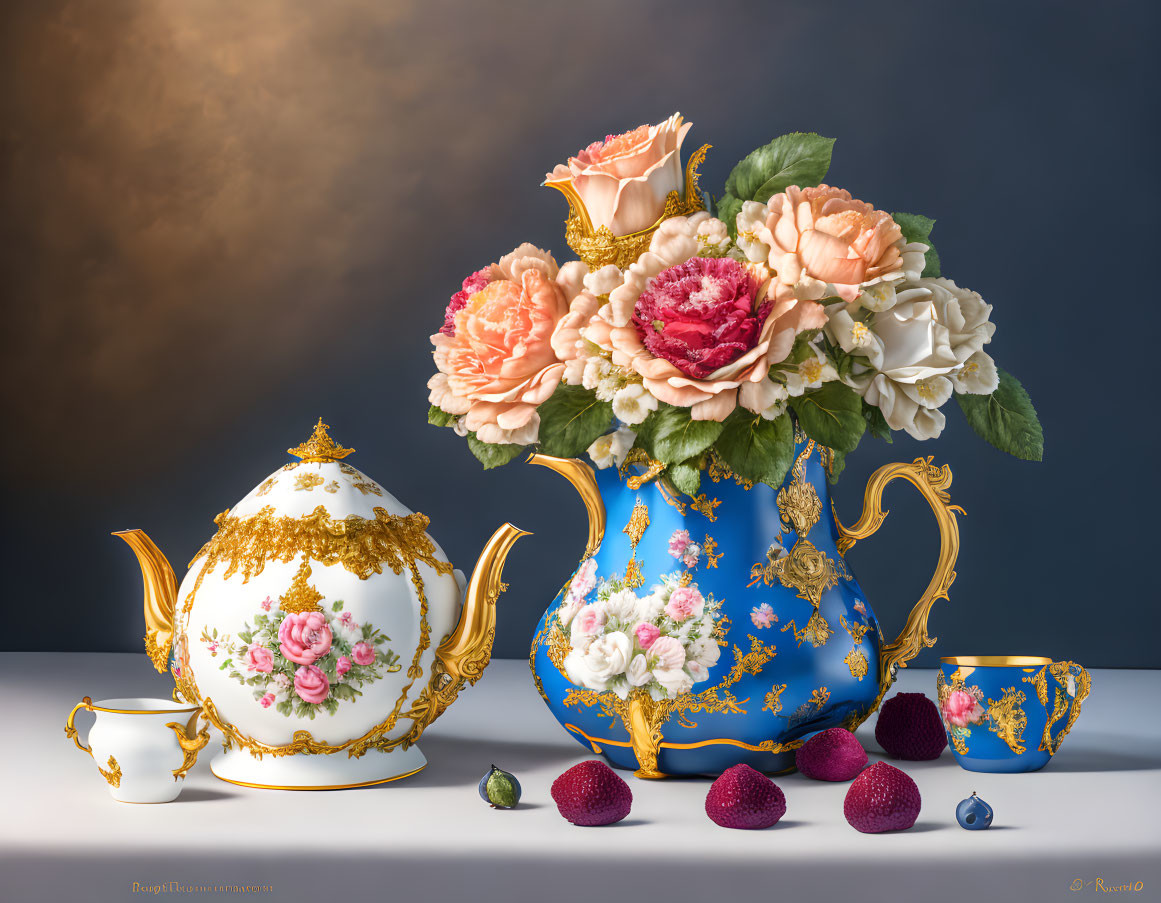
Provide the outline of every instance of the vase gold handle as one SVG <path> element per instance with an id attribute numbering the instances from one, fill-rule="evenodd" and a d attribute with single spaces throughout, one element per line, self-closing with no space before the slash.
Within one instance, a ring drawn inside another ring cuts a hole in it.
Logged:
<path id="1" fill-rule="evenodd" d="M 527 458 L 527 463 L 543 466 L 556 472 L 567 479 L 574 487 L 582 498 L 588 517 L 588 535 L 586 548 L 583 558 L 591 557 L 601 545 L 606 525 L 606 513 L 593 470 L 589 465 L 578 459 L 568 459 L 533 453 Z"/>
<path id="2" fill-rule="evenodd" d="M 916 459 L 910 463 L 893 463 L 881 467 L 873 473 L 866 487 L 863 511 L 858 521 L 847 528 L 836 521 L 839 530 L 838 551 L 843 555 L 859 540 L 869 537 L 879 529 L 889 512 L 882 507 L 882 495 L 887 485 L 894 479 L 902 478 L 914 485 L 929 503 L 935 516 L 940 533 L 941 547 L 935 572 L 922 596 L 912 609 L 899 636 L 880 650 L 879 681 L 879 701 L 893 682 L 899 667 L 905 667 L 923 648 L 933 646 L 937 639 L 928 636 L 927 625 L 930 610 L 937 599 L 947 599 L 949 589 L 956 576 L 954 569 L 959 549 L 959 534 L 955 513 L 965 514 L 961 507 L 951 504 L 947 488 L 952 484 L 952 474 L 948 466 L 936 467 L 930 457 Z"/>
<path id="3" fill-rule="evenodd" d="M 70 712 L 67 718 L 65 728 L 65 733 L 67 738 L 72 740 L 78 749 L 92 755 L 92 751 L 90 747 L 85 745 L 80 742 L 78 732 L 75 726 L 75 714 L 82 709 L 92 711 L 92 698 L 85 696 L 82 701 L 76 704 Z"/>

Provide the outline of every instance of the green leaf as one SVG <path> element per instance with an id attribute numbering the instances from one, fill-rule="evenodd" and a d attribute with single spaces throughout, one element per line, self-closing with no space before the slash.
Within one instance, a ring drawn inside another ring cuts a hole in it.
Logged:
<path id="1" fill-rule="evenodd" d="M 826 382 L 819 388 L 790 399 L 789 403 L 807 435 L 826 446 L 840 452 L 849 453 L 856 448 L 866 427 L 862 412 L 862 399 L 848 386 L 838 381 Z"/>
<path id="2" fill-rule="evenodd" d="M 700 457 L 695 457 L 688 460 L 671 465 L 666 472 L 667 477 L 676 489 L 690 496 L 696 496 L 700 488 Z"/>
<path id="3" fill-rule="evenodd" d="M 345 604 L 343 600 L 335 600 L 332 605 L 332 612 L 341 612 L 343 609 Z"/>
<path id="4" fill-rule="evenodd" d="M 430 405 L 428 415 L 428 423 L 435 426 L 444 427 L 450 426 L 455 419 L 455 415 L 447 413 L 437 406 Z"/>
<path id="5" fill-rule="evenodd" d="M 742 201 L 728 193 L 720 198 L 716 206 L 716 217 L 726 224 L 731 240 L 736 240 L 736 232 L 737 228 L 736 219 L 742 208 Z"/>
<path id="6" fill-rule="evenodd" d="M 867 424 L 867 428 L 874 437 L 884 440 L 889 444 L 893 444 L 893 436 L 891 430 L 879 408 L 864 401 L 862 408 L 863 416 Z"/>
<path id="7" fill-rule="evenodd" d="M 845 467 L 846 454 L 832 449 L 833 457 L 833 464 L 827 473 L 828 482 L 832 484 L 836 484 Z"/>
<path id="8" fill-rule="evenodd" d="M 896 223 L 900 226 L 904 239 L 908 242 L 919 242 L 928 243 L 930 234 L 936 221 L 923 215 L 897 212 L 891 214 Z"/>
<path id="9" fill-rule="evenodd" d="M 939 277 L 941 272 L 939 255 L 931 241 L 930 234 L 937 220 L 918 214 L 911 214 L 900 212 L 891 213 L 893 218 L 900 227 L 904 238 L 907 242 L 921 242 L 928 245 L 929 249 L 925 255 L 925 267 L 921 274 L 922 277 Z"/>
<path id="10" fill-rule="evenodd" d="M 491 444 L 482 442 L 476 438 L 475 433 L 469 433 L 467 439 L 469 448 L 474 456 L 482 463 L 485 470 L 491 469 L 508 463 L 522 453 L 524 446 L 512 444 Z"/>
<path id="11" fill-rule="evenodd" d="M 541 422 L 539 434 L 541 450 L 548 455 L 567 458 L 578 457 L 599 437 L 609 429 L 613 418 L 612 404 L 598 400 L 593 391 L 579 386 L 570 386 L 561 384 L 550 398 L 539 407 Z"/>
<path id="12" fill-rule="evenodd" d="M 676 407 L 662 403 L 656 412 L 650 415 L 638 432 L 638 438 L 645 436 L 642 446 L 656 459 L 666 464 L 674 464 L 699 455 L 712 445 L 722 431 L 724 424 L 714 421 L 696 421 L 691 419 L 688 409 Z"/>
<path id="13" fill-rule="evenodd" d="M 764 203 L 773 195 L 792 185 L 807 187 L 818 185 L 826 175 L 829 168 L 834 139 L 822 137 L 814 133 L 796 133 L 781 136 L 752 152 L 735 166 L 726 180 L 725 192 L 740 201 L 753 200 Z"/>
<path id="14" fill-rule="evenodd" d="M 955 395 L 956 399 L 974 431 L 996 448 L 1024 460 L 1043 461 L 1043 431 L 1030 397 L 1018 380 L 1006 371 L 999 369 L 999 385 L 992 395 Z"/>
<path id="15" fill-rule="evenodd" d="M 735 474 L 753 482 L 764 482 L 776 488 L 781 485 L 793 461 L 794 453 L 793 427 L 789 416 L 784 414 L 773 420 L 766 420 L 739 407 L 727 419 L 722 433 L 715 446 L 722 458 Z"/>

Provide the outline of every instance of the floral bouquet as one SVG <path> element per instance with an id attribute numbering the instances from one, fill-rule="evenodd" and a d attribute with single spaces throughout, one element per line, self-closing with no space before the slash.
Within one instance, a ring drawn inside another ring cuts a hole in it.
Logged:
<path id="1" fill-rule="evenodd" d="M 204 629 L 201 640 L 213 658 L 225 654 L 220 668 L 236 681 L 250 688 L 253 696 L 264 708 L 274 707 L 280 714 L 313 719 L 320 708 L 333 715 L 341 702 L 362 696 L 361 687 L 400 670 L 399 657 L 386 645 L 391 639 L 372 625 L 356 623 L 339 599 L 327 610 L 317 606 L 308 610 L 285 611 L 268 597 L 261 604 L 262 612 L 253 617 L 253 626 L 246 622 L 236 640 L 230 635 Z"/>
<path id="2" fill-rule="evenodd" d="M 661 576 L 661 581 L 641 597 L 622 578 L 604 579 L 596 583 L 596 559 L 588 558 L 573 579 L 557 617 L 570 638 L 570 650 L 563 664 L 571 682 L 598 691 L 610 690 L 624 700 L 634 688 L 643 688 L 654 699 L 675 698 L 709 677 L 709 670 L 720 658 L 719 640 L 725 635 L 718 618 L 720 603 L 702 594 L 687 572 L 676 571 Z M 669 545 L 682 544 L 677 557 L 698 555 L 689 546 L 687 533 L 683 540 L 675 534 Z M 585 599 L 596 587 L 594 600 Z"/>
<path id="3" fill-rule="evenodd" d="M 691 125 L 678 116 L 591 144 L 548 174 L 545 184 L 563 192 L 571 205 L 565 238 L 579 258 L 560 266 L 550 254 L 527 243 L 466 278 L 447 306 L 443 327 L 432 338 L 437 373 L 430 381 L 430 423 L 455 429 L 486 468 L 508 463 L 530 445 L 551 456 L 575 457 L 586 451 L 598 468 L 621 464 L 632 447 L 643 449 L 676 488 L 693 496 L 713 454 L 743 479 L 779 487 L 792 461 L 795 421 L 807 435 L 835 452 L 834 477 L 867 431 L 889 442 L 895 429 L 922 440 L 939 436 L 945 425 L 944 405 L 953 397 L 975 431 L 999 449 L 1024 459 L 1041 460 L 1044 440 L 1034 407 L 1020 384 L 983 350 L 993 336 L 992 309 L 978 294 L 944 277 L 930 235 L 934 221 L 918 214 L 888 213 L 824 183 L 834 140 L 804 133 L 783 134 L 737 163 L 716 199 L 699 191 L 697 169 L 709 146 L 691 155 L 683 175 L 680 152 Z"/>

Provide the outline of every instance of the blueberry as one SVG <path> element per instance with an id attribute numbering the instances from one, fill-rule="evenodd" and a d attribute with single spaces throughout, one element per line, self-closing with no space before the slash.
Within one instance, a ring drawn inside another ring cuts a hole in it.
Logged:
<path id="1" fill-rule="evenodd" d="M 960 826 L 967 830 L 981 830 L 986 829 L 991 825 L 994 813 L 990 805 L 981 799 L 973 792 L 971 796 L 958 804 L 956 811 L 956 817 Z"/>

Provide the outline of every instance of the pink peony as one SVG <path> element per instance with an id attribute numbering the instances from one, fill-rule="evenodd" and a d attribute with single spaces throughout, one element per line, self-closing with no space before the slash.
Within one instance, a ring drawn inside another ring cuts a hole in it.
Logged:
<path id="1" fill-rule="evenodd" d="M 776 275 L 775 297 L 779 299 L 795 297 L 817 299 L 826 295 L 826 284 L 832 285 L 835 294 L 849 302 L 859 295 L 861 285 L 879 280 L 901 270 L 903 263 L 901 252 L 896 244 L 902 237 L 901 229 L 888 214 L 852 197 L 846 190 L 821 185 L 803 189 L 793 186 L 770 198 L 767 205 L 769 212 L 763 237 L 771 242 L 769 262 Z"/>
<path id="2" fill-rule="evenodd" d="M 674 589 L 665 608 L 666 614 L 675 621 L 683 621 L 693 616 L 701 614 L 704 609 L 704 598 L 698 589 L 693 586 L 684 586 Z"/>
<path id="3" fill-rule="evenodd" d="M 698 258 L 700 229 L 716 222 L 703 211 L 691 216 L 666 219 L 654 234 L 649 250 L 624 272 L 623 281 L 608 292 L 609 300 L 581 331 L 583 338 L 609 352 L 613 363 L 639 373 L 645 389 L 662 402 L 689 409 L 693 419 L 722 421 L 739 405 L 760 414 L 785 399 L 785 390 L 769 379 L 770 366 L 786 359 L 799 332 L 824 326 L 828 320 L 821 304 L 792 297 L 767 302 L 769 278 L 755 288 L 756 277 L 741 278 L 745 266 L 732 260 Z M 730 348 L 728 354 L 720 355 L 712 348 L 719 341 Z M 744 299 L 749 298 L 751 313 L 744 312 Z"/>
<path id="4" fill-rule="evenodd" d="M 676 559 L 680 559 L 683 555 L 686 547 L 690 544 L 691 540 L 689 531 L 685 529 L 676 529 L 671 535 L 668 542 L 668 550 L 670 555 Z"/>
<path id="5" fill-rule="evenodd" d="M 246 651 L 245 658 L 246 665 L 249 671 L 268 673 L 272 671 L 273 665 L 273 657 L 270 651 L 266 647 L 256 644 L 251 644 Z"/>
<path id="6" fill-rule="evenodd" d="M 438 373 L 429 380 L 429 401 L 451 415 L 464 415 L 463 425 L 482 442 L 528 444 L 537 441 L 539 426 L 537 407 L 553 394 L 563 374 L 566 360 L 576 356 L 575 341 L 561 345 L 561 357 L 554 348 L 553 334 L 574 301 L 591 309 L 595 301 L 583 292 L 584 265 L 574 261 L 561 270 L 550 254 L 525 243 L 486 270 L 490 281 L 476 292 L 454 314 L 454 335 L 440 331 L 431 337 Z"/>
<path id="7" fill-rule="evenodd" d="M 341 678 L 346 673 L 351 669 L 352 665 L 351 660 L 346 656 L 341 656 L 337 659 L 336 666 L 336 670 L 337 676 Z"/>
<path id="8" fill-rule="evenodd" d="M 489 266 L 470 275 L 462 281 L 461 290 L 453 295 L 450 300 L 445 312 L 445 322 L 440 331 L 443 335 L 455 336 L 455 314 L 461 309 L 466 306 L 472 295 L 486 287 L 491 280 L 491 270 Z"/>
<path id="9" fill-rule="evenodd" d="M 779 621 L 772 607 L 769 603 L 763 603 L 752 608 L 751 619 L 754 626 L 761 629 L 771 627 L 773 623 Z"/>
<path id="10" fill-rule="evenodd" d="M 342 625 L 349 628 L 353 625 L 353 617 L 349 611 L 343 611 L 339 616 L 339 620 Z"/>
<path id="11" fill-rule="evenodd" d="M 650 623 L 640 623 L 634 628 L 633 632 L 641 648 L 648 650 L 660 636 L 660 630 L 654 625 Z"/>
<path id="12" fill-rule="evenodd" d="M 961 690 L 952 690 L 943 706 L 943 717 L 949 724 L 965 728 L 969 723 L 977 723 L 982 719 L 984 712 L 976 699 L 968 692 Z"/>
<path id="13" fill-rule="evenodd" d="M 305 611 L 288 613 L 279 626 L 280 651 L 284 657 L 300 665 L 312 665 L 315 661 L 329 652 L 332 644 L 332 633 L 324 613 L 317 611 Z"/>
<path id="14" fill-rule="evenodd" d="M 296 670 L 294 677 L 294 689 L 298 696 L 304 701 L 311 704 L 317 704 L 323 702 L 329 694 L 329 681 L 325 673 L 314 665 L 303 665 Z"/>
<path id="15" fill-rule="evenodd" d="M 355 663 L 361 666 L 367 666 L 372 664 L 375 660 L 376 656 L 376 652 L 373 646 L 365 642 L 360 642 L 353 645 L 351 654 Z"/>
<path id="16" fill-rule="evenodd" d="M 594 228 L 608 227 L 614 235 L 624 235 L 643 230 L 653 225 L 662 215 L 668 195 L 674 191 L 681 193 L 684 188 L 684 176 L 680 156 L 681 145 L 692 124 L 684 123 L 679 113 L 654 126 L 642 125 L 624 134 L 607 136 L 603 142 L 595 142 L 569 159 L 567 165 L 559 164 L 546 177 L 545 184 L 568 194 L 576 192 Z"/>
<path id="17" fill-rule="evenodd" d="M 730 258 L 694 258 L 670 268 L 650 280 L 636 302 L 631 320 L 644 346 L 653 356 L 668 361 L 689 377 L 703 380 L 748 352 L 758 343 L 762 327 L 772 307 L 771 300 L 755 303 L 758 287 L 753 277 L 741 263 Z"/>
<path id="18" fill-rule="evenodd" d="M 273 693 L 267 692 L 259 701 L 263 708 L 268 708 L 275 702 L 275 696 Z"/>
<path id="19" fill-rule="evenodd" d="M 649 651 L 650 657 L 655 659 L 657 663 L 653 670 L 672 670 L 679 669 L 685 664 L 686 658 L 685 650 L 678 639 L 667 636 L 659 636 L 651 645 Z"/>

